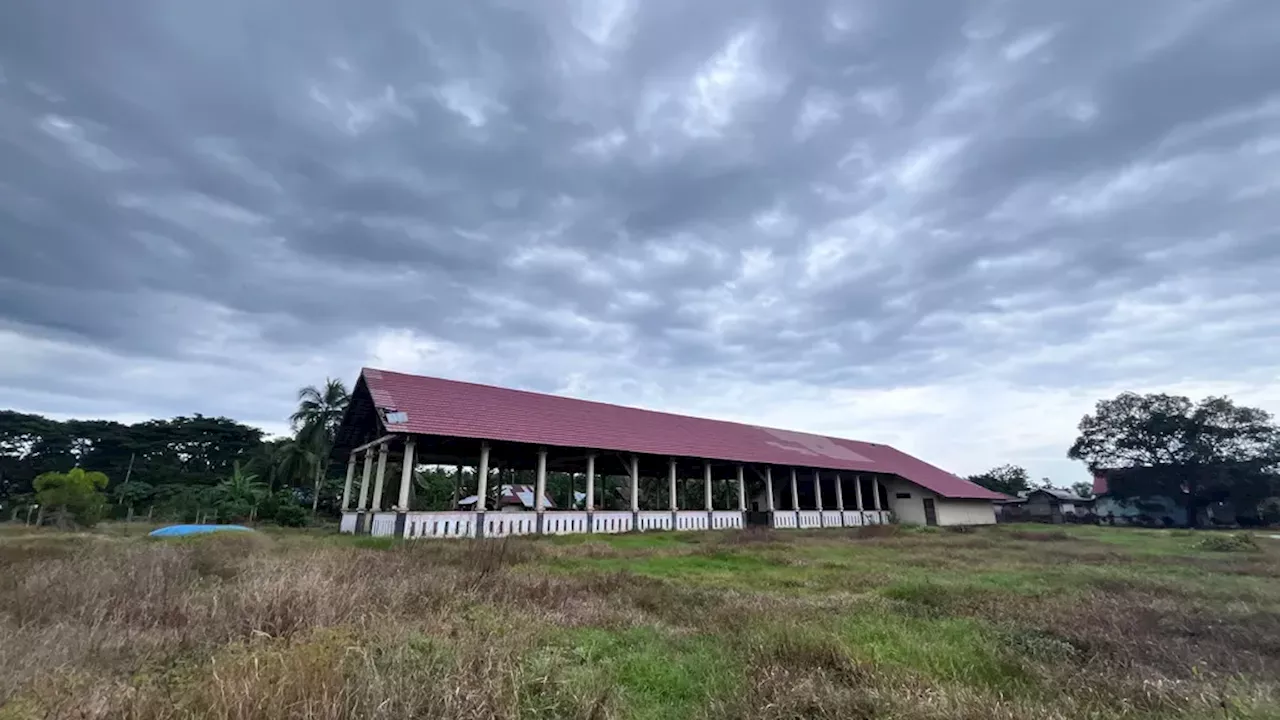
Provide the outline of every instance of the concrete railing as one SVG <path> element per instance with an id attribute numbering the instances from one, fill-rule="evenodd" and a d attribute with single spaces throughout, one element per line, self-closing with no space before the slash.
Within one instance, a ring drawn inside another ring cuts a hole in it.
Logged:
<path id="1" fill-rule="evenodd" d="M 485 512 L 484 517 L 484 537 L 502 537 L 537 534 L 536 514 L 522 512 Z"/>
<path id="2" fill-rule="evenodd" d="M 738 511 L 716 511 L 711 514 L 711 519 L 712 529 L 739 529 L 743 528 L 743 514 Z"/>
<path id="3" fill-rule="evenodd" d="M 642 511 L 637 514 L 637 530 L 644 531 L 669 530 L 673 529 L 673 517 L 671 511 Z"/>
<path id="4" fill-rule="evenodd" d="M 597 512 L 592 514 L 592 532 L 602 534 L 626 533 L 632 530 L 633 515 L 629 512 Z"/>
<path id="5" fill-rule="evenodd" d="M 706 530 L 709 526 L 709 516 L 707 511 L 678 511 L 676 515 L 676 530 L 682 531 L 699 530 Z"/>
<path id="6" fill-rule="evenodd" d="M 341 519 L 340 528 L 340 532 L 346 534 L 351 534 L 356 531 L 357 513 L 353 512 L 344 512 Z"/>
<path id="7" fill-rule="evenodd" d="M 671 511 L 643 511 L 634 516 L 630 511 L 615 511 L 588 513 L 580 511 L 554 511 L 544 513 L 541 534 L 553 535 L 597 533 L 612 534 L 639 531 L 690 531 L 736 529 L 744 527 L 745 516 L 740 511 L 678 511 L 673 517 Z M 538 534 L 538 516 L 532 512 L 491 512 L 481 514 L 472 512 L 413 512 L 405 515 L 401 532 L 405 538 L 444 538 L 501 537 Z M 889 511 L 777 511 L 772 516 L 772 527 L 780 529 L 834 527 L 855 527 L 861 525 L 886 524 L 891 520 Z M 379 512 L 365 518 L 365 529 L 357 527 L 358 512 L 350 511 L 343 514 L 340 527 L 342 533 L 366 532 L 377 537 L 391 537 L 397 535 L 398 518 L 395 512 Z"/>
<path id="8" fill-rule="evenodd" d="M 396 518 L 397 514 L 393 512 L 380 512 L 373 515 L 370 534 L 376 537 L 389 537 L 395 535 Z"/>
<path id="9" fill-rule="evenodd" d="M 568 534 L 586 534 L 588 526 L 588 514 L 584 512 L 568 512 L 563 511 L 545 513 L 543 523 L 543 534 L 559 535 Z"/>
<path id="10" fill-rule="evenodd" d="M 477 513 L 469 512 L 416 512 L 407 514 L 405 521 L 405 538 L 452 538 L 475 537 Z"/>

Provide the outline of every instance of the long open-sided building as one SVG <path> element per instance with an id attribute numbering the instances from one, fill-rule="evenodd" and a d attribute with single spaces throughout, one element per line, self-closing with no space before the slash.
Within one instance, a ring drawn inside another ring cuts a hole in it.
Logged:
<path id="1" fill-rule="evenodd" d="M 512 535 L 739 528 L 752 523 L 781 528 L 844 527 L 892 522 L 947 525 L 995 523 L 992 502 L 1001 496 L 886 445 L 659 412 L 510 389 L 365 368 L 361 373 L 335 441 L 334 458 L 346 461 L 342 531 L 387 536 L 422 537 L 495 537 Z M 474 510 L 412 511 L 414 468 L 421 465 L 474 466 L 476 482 Z M 534 474 L 533 511 L 499 513 L 488 508 L 498 494 L 494 473 L 513 469 Z M 581 509 L 551 509 L 545 492 L 548 472 L 571 473 L 585 498 Z M 621 476 L 621 496 L 631 507 L 606 510 L 595 507 L 600 482 Z M 679 507 L 679 490 L 692 480 L 704 490 L 698 507 Z M 736 489 L 729 507 L 714 507 L 713 483 L 728 483 Z M 388 459 L 399 462 L 398 477 L 387 478 Z"/>

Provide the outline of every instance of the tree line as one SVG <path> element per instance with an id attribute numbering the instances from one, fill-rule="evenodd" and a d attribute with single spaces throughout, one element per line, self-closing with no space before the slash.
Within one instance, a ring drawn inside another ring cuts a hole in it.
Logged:
<path id="1" fill-rule="evenodd" d="M 0 512 L 8 511 L 8 519 L 15 519 L 24 511 L 42 521 L 90 525 L 105 517 L 128 519 L 144 514 L 154 519 L 196 521 L 265 520 L 291 525 L 305 524 L 309 515 L 337 510 L 342 482 L 332 476 L 329 457 L 336 430 L 350 397 L 342 382 L 331 379 L 321 386 L 307 386 L 298 391 L 298 406 L 290 418 L 291 435 L 267 439 L 261 430 L 224 417 L 186 416 L 128 424 L 101 420 L 59 420 L 8 410 L 0 412 Z"/>
<path id="2" fill-rule="evenodd" d="M 1227 397 L 1208 397 L 1196 402 L 1182 395 L 1126 393 L 1097 403 L 1093 413 L 1085 414 L 1078 426 L 1078 436 L 1066 453 L 1070 459 L 1080 461 L 1092 475 L 1106 477 L 1109 494 L 1118 498 L 1170 497 L 1186 507 L 1191 524 L 1198 523 L 1201 509 L 1213 503 L 1230 503 L 1243 522 L 1274 522 L 1280 519 L 1280 427 L 1266 410 L 1239 405 Z M 1012 496 L 1035 488 L 1026 470 L 1016 465 L 1003 465 L 968 479 L 986 488 Z M 1092 483 L 1080 482 L 1071 485 L 1076 494 L 1091 495 Z"/>

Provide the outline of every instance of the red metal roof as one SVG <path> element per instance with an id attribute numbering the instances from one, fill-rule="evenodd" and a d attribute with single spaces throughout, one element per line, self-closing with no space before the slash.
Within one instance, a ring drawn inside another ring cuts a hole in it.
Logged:
<path id="1" fill-rule="evenodd" d="M 947 498 L 997 500 L 1005 497 L 888 446 L 723 421 L 672 414 L 499 387 L 365 368 L 361 373 L 377 407 L 406 413 L 405 422 L 386 425 L 389 431 L 517 442 L 551 446 L 573 447 L 809 468 L 894 474 Z"/>

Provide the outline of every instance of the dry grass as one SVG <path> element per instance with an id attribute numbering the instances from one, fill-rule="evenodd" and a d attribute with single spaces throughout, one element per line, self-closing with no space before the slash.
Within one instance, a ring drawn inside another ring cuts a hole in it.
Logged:
<path id="1" fill-rule="evenodd" d="M 1087 528 L 1053 531 L 1003 528 L 960 534 L 869 528 L 858 531 L 717 533 L 402 544 L 301 534 L 212 536 L 192 541 L 158 542 L 111 533 L 91 536 L 0 531 L 0 720 L 23 718 L 574 718 L 660 717 L 773 718 L 1239 718 L 1280 717 L 1280 551 L 1265 541 L 1246 555 L 1197 550 L 1198 537 Z"/>

